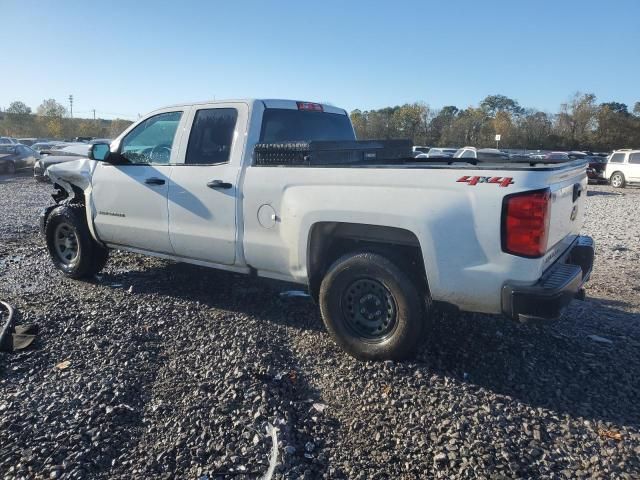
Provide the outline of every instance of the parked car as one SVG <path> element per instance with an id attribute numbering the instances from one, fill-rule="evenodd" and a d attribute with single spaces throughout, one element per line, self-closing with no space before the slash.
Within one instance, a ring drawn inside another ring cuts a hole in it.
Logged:
<path id="1" fill-rule="evenodd" d="M 554 152 L 549 152 L 545 154 L 544 153 L 543 159 L 544 161 L 549 162 L 558 162 L 562 163 L 567 161 L 571 159 L 567 152 L 553 151 Z"/>
<path id="2" fill-rule="evenodd" d="M 18 139 L 18 143 L 28 146 L 32 146 L 33 144 L 37 142 L 37 140 L 39 139 L 31 137 L 33 138 L 20 138 Z"/>
<path id="3" fill-rule="evenodd" d="M 142 117 L 110 144 L 92 144 L 88 159 L 50 166 L 48 174 L 56 186 L 56 205 L 44 209 L 40 219 L 51 261 L 62 273 L 72 278 L 91 278 L 105 266 L 111 247 L 209 267 L 306 284 L 312 297 L 319 302 L 324 323 L 336 342 L 352 355 L 362 359 L 404 358 L 414 353 L 428 327 L 426 317 L 433 302 L 442 302 L 470 312 L 503 313 L 512 319 L 556 318 L 574 296 L 583 294 L 582 286 L 589 277 L 593 261 L 592 239 L 580 235 L 585 207 L 587 178 L 583 161 L 527 165 L 488 161 L 482 166 L 415 163 L 410 147 L 392 160 L 365 148 L 384 148 L 386 142 L 357 142 L 347 111 L 330 105 L 283 100 L 248 100 L 194 103 L 164 108 Z"/>
<path id="4" fill-rule="evenodd" d="M 412 150 L 415 156 L 423 154 L 427 155 L 431 147 L 425 146 L 413 146 Z"/>
<path id="5" fill-rule="evenodd" d="M 48 180 L 46 173 L 48 169 L 51 165 L 82 159 L 88 158 L 88 153 L 90 148 L 90 144 L 80 143 L 81 144 L 68 145 L 58 150 L 53 150 L 47 155 L 43 156 L 34 163 L 34 180 L 43 182 Z"/>
<path id="6" fill-rule="evenodd" d="M 614 188 L 624 188 L 627 184 L 634 183 L 640 183 L 640 149 L 623 149 L 614 151 L 609 157 L 605 169 L 605 178 Z"/>
<path id="7" fill-rule="evenodd" d="M 53 149 L 60 144 L 58 143 L 60 142 L 37 142 L 32 145 L 31 148 L 36 151 L 42 155 Z"/>
<path id="8" fill-rule="evenodd" d="M 454 148 L 431 148 L 427 154 L 428 158 L 441 158 L 446 157 L 451 158 L 455 154 L 458 149 Z"/>
<path id="9" fill-rule="evenodd" d="M 589 181 L 593 183 L 598 183 L 606 181 L 605 174 L 605 170 L 607 162 L 607 157 L 599 155 L 587 155 L 584 160 L 588 161 L 587 174 Z"/>
<path id="10" fill-rule="evenodd" d="M 10 137 L 0 137 L 0 145 L 16 145 L 18 142 L 14 139 Z"/>
<path id="11" fill-rule="evenodd" d="M 454 153 L 453 158 L 457 159 L 478 160 L 483 160 L 506 161 L 510 159 L 510 156 L 506 153 L 494 148 L 484 148 L 478 149 L 474 147 L 464 147 L 459 149 Z"/>
<path id="12" fill-rule="evenodd" d="M 24 168 L 32 167 L 40 157 L 39 154 L 27 146 L 19 144 L 4 144 L 0 146 L 0 170 L 4 173 L 13 174 L 18 170 Z"/>

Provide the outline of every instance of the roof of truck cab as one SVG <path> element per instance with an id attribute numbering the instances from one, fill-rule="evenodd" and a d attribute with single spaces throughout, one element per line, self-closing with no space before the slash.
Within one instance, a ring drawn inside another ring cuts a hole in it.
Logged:
<path id="1" fill-rule="evenodd" d="M 239 98 L 235 99 L 224 99 L 206 100 L 194 102 L 188 102 L 166 106 L 155 109 L 150 113 L 160 110 L 164 110 L 170 108 L 186 107 L 209 104 L 242 103 L 246 103 L 252 105 L 259 102 L 263 103 L 266 108 L 274 108 L 297 109 L 297 102 L 312 103 L 317 103 L 322 105 L 324 113 L 332 113 L 348 115 L 348 113 L 344 109 L 331 105 L 319 102 L 313 102 L 306 100 L 280 99 Z"/>

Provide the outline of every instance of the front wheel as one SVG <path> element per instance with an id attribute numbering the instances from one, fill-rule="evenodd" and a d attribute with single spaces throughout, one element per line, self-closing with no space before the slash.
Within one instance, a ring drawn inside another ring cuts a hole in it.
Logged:
<path id="1" fill-rule="evenodd" d="M 11 161 L 10 161 L 6 164 L 5 168 L 5 172 L 8 174 L 12 175 L 16 173 L 16 167 L 15 162 Z"/>
<path id="2" fill-rule="evenodd" d="M 615 188 L 624 188 L 626 183 L 624 175 L 620 172 L 615 172 L 611 177 L 610 181 L 612 186 Z"/>
<path id="3" fill-rule="evenodd" d="M 84 278 L 93 276 L 103 268 L 108 258 L 108 250 L 97 243 L 91 236 L 87 224 L 83 205 L 66 204 L 57 207 L 50 213 L 45 229 L 46 241 L 49 253 L 55 266 L 70 278 Z"/>
<path id="4" fill-rule="evenodd" d="M 414 355 L 421 342 L 426 321 L 424 295 L 421 296 L 414 279 L 385 256 L 369 252 L 346 254 L 332 265 L 322 281 L 319 300 L 323 319 L 327 329 L 338 345 L 354 357 L 364 360 L 403 359 Z"/>

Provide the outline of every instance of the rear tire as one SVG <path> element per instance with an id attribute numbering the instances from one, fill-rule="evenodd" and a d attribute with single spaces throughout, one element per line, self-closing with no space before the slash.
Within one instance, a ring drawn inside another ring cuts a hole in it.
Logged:
<path id="1" fill-rule="evenodd" d="M 625 175 L 620 172 L 614 172 L 610 178 L 610 182 L 613 187 L 616 188 L 624 188 L 626 184 L 626 180 L 624 176 Z"/>
<path id="2" fill-rule="evenodd" d="M 84 207 L 80 204 L 65 204 L 55 208 L 48 217 L 45 229 L 46 242 L 49 253 L 55 266 L 67 276 L 75 279 L 92 277 L 104 267 L 108 259 L 108 250 L 97 243 L 92 237 L 87 224 Z"/>
<path id="3" fill-rule="evenodd" d="M 413 356 L 421 343 L 426 322 L 424 295 L 420 294 L 415 281 L 410 274 L 383 255 L 369 252 L 349 253 L 340 258 L 330 267 L 321 284 L 319 299 L 323 320 L 327 329 L 338 345 L 355 358 L 366 360 L 404 359 Z"/>
<path id="4" fill-rule="evenodd" d="M 10 161 L 6 164 L 5 169 L 5 173 L 9 174 L 10 175 L 14 175 L 16 172 L 16 167 L 15 162 L 11 161 Z"/>

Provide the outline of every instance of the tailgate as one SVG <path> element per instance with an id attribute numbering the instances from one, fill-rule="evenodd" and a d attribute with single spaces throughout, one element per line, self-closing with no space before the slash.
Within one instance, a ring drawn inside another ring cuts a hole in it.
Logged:
<path id="1" fill-rule="evenodd" d="M 579 234 L 582 229 L 587 192 L 587 179 L 585 165 L 580 167 L 550 178 L 551 202 L 547 253 L 544 258 L 545 267 L 566 250 Z"/>

